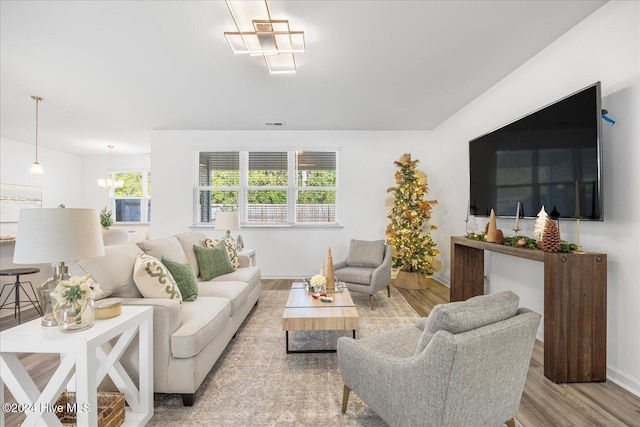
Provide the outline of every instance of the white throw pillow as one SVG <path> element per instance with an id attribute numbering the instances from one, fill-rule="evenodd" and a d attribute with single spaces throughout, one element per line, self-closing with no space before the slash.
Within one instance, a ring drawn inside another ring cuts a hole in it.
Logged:
<path id="1" fill-rule="evenodd" d="M 213 248 L 222 241 L 224 242 L 230 260 L 233 267 L 236 269 L 240 267 L 239 258 L 235 247 L 235 242 L 225 239 L 220 240 L 216 239 L 204 239 L 203 246 L 207 248 Z"/>
<path id="2" fill-rule="evenodd" d="M 138 289 L 144 298 L 176 299 L 182 302 L 182 297 L 177 284 L 165 266 L 156 258 L 146 254 L 139 254 L 136 259 L 133 277 L 135 283 Z"/>

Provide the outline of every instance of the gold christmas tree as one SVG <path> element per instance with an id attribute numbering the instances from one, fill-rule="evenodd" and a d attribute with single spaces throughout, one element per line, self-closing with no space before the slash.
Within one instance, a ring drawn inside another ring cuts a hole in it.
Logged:
<path id="1" fill-rule="evenodd" d="M 497 227 L 495 214 L 494 209 L 491 209 L 490 217 L 489 221 L 487 225 L 487 231 L 485 236 L 485 240 L 488 242 L 496 242 L 496 235 Z"/>
<path id="2" fill-rule="evenodd" d="M 557 224 L 555 220 L 547 220 L 544 231 L 542 237 L 542 250 L 546 252 L 557 252 L 560 250 L 560 246 L 561 242 L 559 230 Z"/>
<path id="3" fill-rule="evenodd" d="M 433 206 L 437 204 L 437 200 L 427 200 L 426 196 L 428 192 L 427 175 L 416 168 L 419 160 L 411 160 L 411 154 L 407 153 L 394 163 L 398 168 L 395 174 L 396 185 L 386 190 L 389 194 L 388 217 L 390 221 L 386 229 L 387 243 L 393 246 L 393 254 L 392 263 L 394 267 L 410 272 L 418 272 L 426 274 L 432 274 L 442 269 L 442 263 L 436 258 L 440 252 L 432 238 L 431 231 L 438 228 L 430 224 L 431 212 Z"/>
<path id="4" fill-rule="evenodd" d="M 334 291 L 335 289 L 335 282 L 333 262 L 332 257 L 331 249 L 330 247 L 328 248 L 327 263 L 326 286 L 328 291 Z"/>

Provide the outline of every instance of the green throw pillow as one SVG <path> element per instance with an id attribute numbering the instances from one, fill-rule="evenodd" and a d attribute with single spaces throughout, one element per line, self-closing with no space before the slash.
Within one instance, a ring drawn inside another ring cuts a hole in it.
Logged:
<path id="1" fill-rule="evenodd" d="M 183 301 L 195 301 L 198 295 L 198 286 L 196 277 L 192 267 L 189 263 L 179 263 L 162 256 L 161 262 L 169 271 L 178 285 Z"/>
<path id="2" fill-rule="evenodd" d="M 203 281 L 207 281 L 224 274 L 230 273 L 235 271 L 228 255 L 224 242 L 221 242 L 213 248 L 207 248 L 196 245 L 193 246 L 196 256 L 201 277 Z"/>

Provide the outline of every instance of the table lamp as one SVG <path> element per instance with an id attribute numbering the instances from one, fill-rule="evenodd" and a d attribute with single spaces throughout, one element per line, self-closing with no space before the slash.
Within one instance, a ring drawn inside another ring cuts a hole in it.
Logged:
<path id="1" fill-rule="evenodd" d="M 226 230 L 225 239 L 235 242 L 234 238 L 231 235 L 230 230 L 240 230 L 240 225 L 238 212 L 216 212 L 215 230 Z"/>
<path id="2" fill-rule="evenodd" d="M 68 268 L 65 261 L 95 257 L 104 255 L 104 249 L 98 211 L 94 209 L 41 208 L 39 209 L 24 209 L 20 210 L 13 262 L 17 264 L 32 264 L 55 263 L 54 270 L 54 277 L 40 286 L 40 294 L 44 315 L 41 320 L 43 326 L 56 326 L 57 322 L 53 313 L 51 298 L 50 294 L 61 280 L 69 279 Z"/>

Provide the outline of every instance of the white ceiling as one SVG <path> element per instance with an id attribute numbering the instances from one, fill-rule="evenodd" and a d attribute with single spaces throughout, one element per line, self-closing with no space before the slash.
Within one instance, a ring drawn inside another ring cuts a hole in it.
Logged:
<path id="1" fill-rule="evenodd" d="M 0 49 L 1 136 L 34 144 L 35 103 L 30 96 L 41 95 L 39 145 L 81 155 L 107 154 L 106 144 L 114 144 L 114 154 L 150 152 L 150 130 L 266 130 L 265 122 L 285 122 L 285 130 L 425 130 L 434 128 L 604 4 L 593 0 L 543 1 L 269 1 L 272 19 L 289 19 L 292 30 L 305 30 L 307 52 L 297 55 L 298 72 L 293 75 L 268 75 L 263 59 L 232 54 L 222 32 L 235 30 L 224 1 L 0 1 L 1 26 Z"/>

